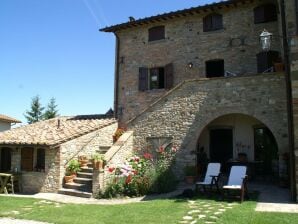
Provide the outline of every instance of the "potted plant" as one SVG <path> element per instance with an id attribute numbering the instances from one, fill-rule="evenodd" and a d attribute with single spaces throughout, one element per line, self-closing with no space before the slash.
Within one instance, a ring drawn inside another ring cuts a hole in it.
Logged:
<path id="1" fill-rule="evenodd" d="M 97 153 L 96 153 L 92 155 L 93 165 L 94 169 L 98 170 L 103 169 L 105 161 L 104 159 L 104 155 Z"/>
<path id="2" fill-rule="evenodd" d="M 66 168 L 65 176 L 64 178 L 66 183 L 70 183 L 74 181 L 72 180 L 76 177 L 76 173 L 80 171 L 81 170 L 80 165 L 80 164 L 77 159 L 76 161 L 75 159 L 69 162 L 67 167 Z"/>
<path id="3" fill-rule="evenodd" d="M 82 155 L 83 156 L 79 156 L 79 161 L 81 169 L 82 168 L 88 168 L 87 163 L 88 165 L 88 161 L 89 161 L 87 157 Z"/>
<path id="4" fill-rule="evenodd" d="M 186 183 L 191 184 L 193 184 L 195 180 L 196 174 L 196 167 L 194 166 L 187 166 L 184 168 L 185 178 Z"/>

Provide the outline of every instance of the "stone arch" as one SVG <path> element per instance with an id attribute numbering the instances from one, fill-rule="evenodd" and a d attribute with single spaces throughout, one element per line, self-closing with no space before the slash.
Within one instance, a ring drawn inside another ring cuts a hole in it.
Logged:
<path id="1" fill-rule="evenodd" d="M 194 134 L 193 142 L 190 144 L 195 145 L 197 145 L 197 141 L 200 136 L 200 135 L 206 126 L 216 119 L 227 115 L 240 114 L 254 118 L 259 121 L 267 127 L 272 133 L 277 143 L 279 151 L 279 153 L 286 152 L 288 151 L 288 140 L 287 136 L 285 136 L 287 133 L 287 127 L 285 126 L 283 121 L 280 121 L 280 119 L 279 115 L 276 115 L 276 119 L 272 114 L 269 116 L 266 114 L 259 113 L 255 113 L 251 112 L 245 108 L 241 108 L 235 109 L 231 108 L 230 110 L 220 110 L 212 111 L 212 113 L 207 114 L 204 116 L 204 120 L 201 121 Z M 276 123 L 278 124 L 274 124 L 274 120 Z"/>

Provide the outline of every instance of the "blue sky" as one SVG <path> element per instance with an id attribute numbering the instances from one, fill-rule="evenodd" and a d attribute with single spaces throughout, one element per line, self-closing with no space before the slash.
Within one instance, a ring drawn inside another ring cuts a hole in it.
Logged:
<path id="1" fill-rule="evenodd" d="M 0 7 L 0 87 L 0 113 L 12 116 L 25 122 L 24 112 L 29 109 L 32 97 L 39 95 L 44 106 L 48 103 L 51 97 L 56 98 L 60 115 L 94 114 L 105 113 L 113 104 L 113 87 L 114 73 L 115 41 L 114 34 L 99 32 L 99 28 L 128 21 L 129 16 L 141 18 L 175 10 L 187 8 L 213 2 L 209 0 L 198 1 L 194 0 L 144 0 L 140 1 L 134 0 L 40 0 L 0 0 Z"/>

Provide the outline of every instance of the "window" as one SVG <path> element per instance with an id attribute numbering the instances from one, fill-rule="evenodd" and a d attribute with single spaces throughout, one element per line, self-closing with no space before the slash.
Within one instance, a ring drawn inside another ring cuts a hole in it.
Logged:
<path id="1" fill-rule="evenodd" d="M 139 90 L 142 91 L 150 90 L 155 89 L 168 89 L 172 88 L 173 84 L 173 64 L 168 64 L 167 66 L 161 67 L 152 68 L 148 69 L 149 68 L 143 67 L 139 68 Z"/>
<path id="2" fill-rule="evenodd" d="M 203 31 L 205 32 L 218 30 L 223 29 L 223 19 L 221 14 L 210 14 L 203 18 Z"/>
<path id="3" fill-rule="evenodd" d="M 147 40 L 151 41 L 155 41 L 158 40 L 165 39 L 165 27 L 163 26 L 155 26 L 157 27 L 153 27 L 148 30 L 149 32 L 149 39 Z"/>
<path id="4" fill-rule="evenodd" d="M 25 147 L 27 148 L 22 148 L 21 151 L 21 170 L 24 171 L 33 171 L 33 154 L 34 150 L 33 148 L 29 148 Z"/>
<path id="5" fill-rule="evenodd" d="M 164 68 L 162 67 L 158 68 L 152 68 L 150 69 L 149 88 L 152 89 L 161 89 L 165 87 L 164 84 L 165 84 L 164 79 Z"/>
<path id="6" fill-rule="evenodd" d="M 218 77 L 223 77 L 224 75 L 224 60 L 221 59 L 218 59 L 214 60 L 206 61 L 206 76 L 207 78 Z"/>
<path id="7" fill-rule="evenodd" d="M 41 148 L 37 149 L 36 167 L 35 165 L 35 167 L 37 171 L 40 170 L 44 170 L 45 168 L 45 149 Z"/>
<path id="8" fill-rule="evenodd" d="M 277 13 L 276 6 L 273 4 L 265 4 L 267 5 L 262 5 L 255 8 L 254 11 L 254 22 L 255 24 L 268 22 L 272 21 L 276 21 L 277 19 Z"/>
<path id="9" fill-rule="evenodd" d="M 258 73 L 263 73 L 272 72 L 273 70 L 272 66 L 273 68 L 274 62 L 275 62 L 279 60 L 279 52 L 275 51 L 270 51 L 266 52 L 261 52 L 257 54 L 257 69 Z"/>

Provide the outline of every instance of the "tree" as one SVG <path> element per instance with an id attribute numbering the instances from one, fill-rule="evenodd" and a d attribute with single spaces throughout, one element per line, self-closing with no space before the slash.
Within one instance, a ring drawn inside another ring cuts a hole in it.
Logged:
<path id="1" fill-rule="evenodd" d="M 27 110 L 24 115 L 27 120 L 28 123 L 31 124 L 39 121 L 42 120 L 43 116 L 43 113 L 44 107 L 42 107 L 40 102 L 40 98 L 38 95 L 32 98 L 31 106 L 31 110 L 29 111 Z"/>
<path id="2" fill-rule="evenodd" d="M 54 117 L 58 116 L 58 110 L 56 109 L 57 107 L 55 98 L 51 98 L 49 104 L 48 102 L 47 108 L 43 116 L 44 120 L 50 119 L 52 118 L 56 118 Z"/>

